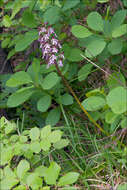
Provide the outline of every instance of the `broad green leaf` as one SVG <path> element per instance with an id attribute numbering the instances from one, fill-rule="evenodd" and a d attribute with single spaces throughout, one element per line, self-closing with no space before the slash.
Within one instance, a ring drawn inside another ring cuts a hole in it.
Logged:
<path id="1" fill-rule="evenodd" d="M 109 92 L 109 94 L 107 96 L 107 103 L 112 110 L 115 114 L 121 114 L 127 111 L 127 90 L 123 87 L 117 87 L 115 88 Z"/>
<path id="2" fill-rule="evenodd" d="M 56 185 L 56 181 L 59 175 L 60 170 L 61 170 L 60 166 L 56 163 L 55 162 L 51 162 L 49 168 L 47 168 L 44 175 L 44 179 L 46 183 L 46 184 L 51 185 Z"/>
<path id="3" fill-rule="evenodd" d="M 5 128 L 5 134 L 9 134 L 10 133 L 16 129 L 16 127 L 15 123 L 7 122 L 7 126 Z"/>
<path id="4" fill-rule="evenodd" d="M 40 143 L 36 141 L 37 142 L 32 142 L 30 145 L 30 150 L 34 153 L 40 153 L 41 149 Z"/>
<path id="5" fill-rule="evenodd" d="M 24 1 L 20 0 L 17 0 L 19 1 L 15 0 L 15 2 L 13 2 L 13 8 L 11 18 L 12 20 L 18 12 L 19 12 L 22 7 L 22 2 Z"/>
<path id="6" fill-rule="evenodd" d="M 30 96 L 34 93 L 34 89 L 31 87 L 24 87 L 26 88 L 22 88 L 14 93 L 10 96 L 9 97 L 7 102 L 7 106 L 10 107 L 16 107 L 23 103 L 30 98 Z"/>
<path id="7" fill-rule="evenodd" d="M 19 183 L 19 180 L 15 178 L 14 178 L 9 177 L 5 178 L 1 181 L 0 186 L 1 190 L 9 190 L 13 188 L 11 187 L 13 187 Z"/>
<path id="8" fill-rule="evenodd" d="M 60 115 L 61 113 L 59 109 L 59 108 L 54 108 L 56 109 L 52 109 L 51 112 L 50 110 L 46 119 L 46 125 L 51 125 L 52 126 L 56 125 L 56 122 L 57 124 L 60 119 Z"/>
<path id="9" fill-rule="evenodd" d="M 6 48 L 10 42 L 12 40 L 10 39 L 12 38 L 8 37 L 6 38 L 2 41 L 1 46 L 2 48 Z"/>
<path id="10" fill-rule="evenodd" d="M 35 173 L 33 173 L 31 174 L 27 177 L 27 185 L 31 187 L 31 188 L 36 190 L 41 188 L 39 187 L 42 187 L 42 181 L 43 183 L 42 178 L 41 178 Z"/>
<path id="11" fill-rule="evenodd" d="M 44 177 L 44 174 L 47 168 L 44 166 L 42 165 L 38 167 L 33 171 L 39 175 L 37 176 Z"/>
<path id="12" fill-rule="evenodd" d="M 51 146 L 50 140 L 47 138 L 43 138 L 40 143 L 41 149 L 44 151 L 49 151 L 49 150 Z"/>
<path id="13" fill-rule="evenodd" d="M 105 121 L 110 124 L 114 122 L 116 119 L 118 115 L 118 114 L 113 113 L 113 112 L 110 111 L 106 113 L 108 114 L 105 115 Z"/>
<path id="14" fill-rule="evenodd" d="M 62 11 L 65 11 L 74 7 L 81 2 L 79 1 L 81 0 L 72 0 L 70 1 L 66 0 L 62 9 L 64 10 Z"/>
<path id="15" fill-rule="evenodd" d="M 74 172 L 70 172 L 64 175 L 64 176 L 60 178 L 58 184 L 56 185 L 60 186 L 63 186 L 75 183 L 77 180 L 79 176 L 79 173 Z"/>
<path id="16" fill-rule="evenodd" d="M 68 60 L 72 62 L 76 62 L 84 60 L 83 59 L 82 55 L 81 57 L 82 51 L 80 49 L 76 48 L 70 48 L 69 53 L 69 55 L 67 57 Z"/>
<path id="17" fill-rule="evenodd" d="M 16 178 L 16 176 L 12 169 L 8 166 L 6 166 L 3 171 L 4 171 L 4 176 L 6 176 L 8 178 Z"/>
<path id="18" fill-rule="evenodd" d="M 12 190 L 26 190 L 26 186 L 24 185 L 19 185 Z"/>
<path id="19" fill-rule="evenodd" d="M 114 39 L 111 41 L 112 42 L 108 44 L 108 49 L 111 54 L 114 55 L 121 53 L 123 45 L 122 40 L 120 39 Z"/>
<path id="20" fill-rule="evenodd" d="M 47 22 L 51 25 L 56 23 L 56 21 L 57 23 L 60 18 L 60 9 L 56 6 L 54 6 L 50 8 L 46 10 L 46 11 L 43 16 L 44 20 L 44 22 Z"/>
<path id="21" fill-rule="evenodd" d="M 103 25 L 103 20 L 101 16 L 98 12 L 92 12 L 88 15 L 87 19 L 87 23 L 90 28 L 96 31 L 103 31 L 104 26 Z"/>
<path id="22" fill-rule="evenodd" d="M 34 140 L 38 140 L 40 135 L 40 131 L 39 128 L 35 127 L 31 129 L 29 133 L 30 135 L 31 140 L 36 141 Z"/>
<path id="23" fill-rule="evenodd" d="M 18 52 L 25 50 L 29 45 L 30 47 L 30 45 L 33 41 L 37 40 L 38 36 L 38 31 L 36 30 L 30 30 L 30 31 L 25 33 L 23 36 L 23 38 L 22 38 L 17 42 L 15 47 L 15 51 Z"/>
<path id="24" fill-rule="evenodd" d="M 41 129 L 41 139 L 45 138 L 49 138 L 48 137 L 51 133 L 51 126 L 49 125 L 46 126 Z"/>
<path id="25" fill-rule="evenodd" d="M 114 72 L 116 73 L 112 73 L 107 80 L 107 84 L 110 89 L 112 89 L 119 86 L 123 86 L 126 85 L 126 81 L 124 75 L 123 77 L 122 73 L 118 72 Z"/>
<path id="26" fill-rule="evenodd" d="M 120 124 L 122 128 L 127 128 L 127 117 L 124 117 L 121 122 Z"/>
<path id="27" fill-rule="evenodd" d="M 60 130 L 56 130 L 54 131 L 50 134 L 48 138 L 51 143 L 57 143 L 55 142 L 60 141 L 62 134 L 62 132 Z"/>
<path id="28" fill-rule="evenodd" d="M 73 104 L 73 98 L 70 94 L 66 93 L 60 97 L 62 98 L 60 99 L 62 104 L 65 105 L 69 105 Z"/>
<path id="29" fill-rule="evenodd" d="M 123 3 L 126 8 L 127 6 L 127 1 L 125 0 L 123 0 Z"/>
<path id="30" fill-rule="evenodd" d="M 18 165 L 17 168 L 17 174 L 20 179 L 22 179 L 27 171 L 30 169 L 30 165 L 28 161 L 24 160 L 21 160 Z"/>
<path id="31" fill-rule="evenodd" d="M 122 24 L 126 17 L 126 10 L 120 10 L 116 12 L 113 16 L 111 22 L 111 29 L 112 31 L 116 28 L 120 26 Z"/>
<path id="32" fill-rule="evenodd" d="M 38 100 L 37 105 L 37 109 L 42 112 L 43 112 L 47 111 L 51 104 L 51 96 L 50 95 L 46 95 L 44 96 Z"/>
<path id="33" fill-rule="evenodd" d="M 74 25 L 73 27 L 72 25 L 72 30 L 71 31 L 75 37 L 80 38 L 85 38 L 93 34 L 88 30 L 88 29 L 83 26 L 79 25 Z"/>
<path id="34" fill-rule="evenodd" d="M 9 148 L 4 148 L 1 150 L 1 154 L 0 161 L 1 165 L 4 165 L 9 163 L 14 155 L 12 149 L 12 147 L 7 147 Z"/>
<path id="35" fill-rule="evenodd" d="M 17 86 L 25 84 L 30 83 L 32 82 L 31 78 L 27 73 L 23 71 L 19 71 L 19 72 L 14 73 L 6 83 L 7 86 L 12 87 L 17 87 Z"/>
<path id="36" fill-rule="evenodd" d="M 27 136 L 25 136 L 21 135 L 20 137 L 19 135 L 19 140 L 22 144 L 23 143 L 27 142 L 28 139 Z"/>
<path id="37" fill-rule="evenodd" d="M 6 14 L 3 18 L 2 24 L 6 27 L 10 27 L 12 24 L 12 22 L 9 16 L 7 15 Z"/>
<path id="38" fill-rule="evenodd" d="M 35 18 L 33 13 L 31 12 L 27 9 L 28 10 L 25 10 L 22 17 L 22 21 L 23 25 L 25 25 L 27 27 L 33 28 L 37 26 Z"/>
<path id="39" fill-rule="evenodd" d="M 52 88 L 56 85 L 59 80 L 59 79 L 58 75 L 54 72 L 51 72 L 51 73 L 47 75 L 44 79 L 42 83 L 42 86 L 44 90 L 48 90 Z"/>
<path id="40" fill-rule="evenodd" d="M 122 24 L 124 25 L 121 25 L 113 30 L 112 35 L 113 38 L 116 38 L 126 34 L 127 32 L 127 24 Z"/>
<path id="41" fill-rule="evenodd" d="M 82 102 L 82 104 L 86 110 L 91 111 L 96 111 L 102 108 L 106 105 L 106 103 L 105 99 L 99 96 L 93 96 L 89 97 Z"/>
<path id="42" fill-rule="evenodd" d="M 119 184 L 117 188 L 117 190 L 126 190 L 127 188 L 127 183 L 123 183 L 125 184 Z"/>
<path id="43" fill-rule="evenodd" d="M 93 38 L 86 46 L 86 48 L 85 55 L 90 58 L 93 57 L 94 57 L 100 54 L 104 49 L 106 45 L 106 41 L 105 43 L 104 39 L 97 37 Z"/>
<path id="44" fill-rule="evenodd" d="M 9 59 L 14 55 L 15 55 L 15 48 L 14 48 L 10 50 L 7 57 L 7 61 Z"/>
<path id="45" fill-rule="evenodd" d="M 92 64 L 87 64 L 82 67 L 81 68 L 78 73 L 78 80 L 81 81 L 86 79 L 87 77 L 91 72 L 91 70 L 93 66 Z"/>
<path id="46" fill-rule="evenodd" d="M 62 140 L 58 141 L 55 143 L 53 145 L 55 149 L 61 149 L 67 146 L 68 146 L 69 142 L 69 140 L 65 139 L 60 139 Z"/>

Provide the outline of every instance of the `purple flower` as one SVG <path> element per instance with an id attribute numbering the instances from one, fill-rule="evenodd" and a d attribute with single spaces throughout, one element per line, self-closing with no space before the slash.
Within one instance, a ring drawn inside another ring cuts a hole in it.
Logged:
<path id="1" fill-rule="evenodd" d="M 51 41 L 53 45 L 57 45 L 58 44 L 58 40 L 54 38 L 53 37 Z"/>
<path id="2" fill-rule="evenodd" d="M 39 29 L 39 37 L 38 41 L 40 42 L 40 47 L 42 51 L 43 56 L 42 58 L 46 60 L 48 65 L 46 66 L 49 67 L 50 65 L 57 64 L 57 62 L 60 67 L 63 66 L 63 62 L 64 56 L 63 52 L 61 52 L 61 49 L 62 47 L 58 39 L 57 40 L 57 36 L 54 31 L 52 27 L 47 25 L 47 23 L 46 23 L 40 28 Z"/>
<path id="3" fill-rule="evenodd" d="M 62 60 L 59 60 L 58 63 L 58 64 L 61 68 L 63 65 Z"/>
<path id="4" fill-rule="evenodd" d="M 58 51 L 59 50 L 55 47 L 53 47 L 52 50 L 53 53 L 57 53 Z"/>

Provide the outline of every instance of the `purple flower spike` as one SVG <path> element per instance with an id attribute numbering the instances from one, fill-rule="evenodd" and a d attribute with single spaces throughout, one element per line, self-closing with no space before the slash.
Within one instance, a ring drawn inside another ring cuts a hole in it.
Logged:
<path id="1" fill-rule="evenodd" d="M 58 64 L 61 68 L 63 65 L 64 56 L 63 52 L 61 52 L 62 45 L 61 47 L 59 40 L 58 41 L 57 36 L 52 27 L 47 25 L 47 23 L 46 23 L 40 28 L 39 29 L 39 37 L 38 41 L 40 42 L 40 47 L 42 50 L 42 54 L 43 54 L 42 58 L 46 60 L 48 62 L 47 64 L 47 68 L 51 67 L 49 66 L 57 63 L 58 63 Z"/>

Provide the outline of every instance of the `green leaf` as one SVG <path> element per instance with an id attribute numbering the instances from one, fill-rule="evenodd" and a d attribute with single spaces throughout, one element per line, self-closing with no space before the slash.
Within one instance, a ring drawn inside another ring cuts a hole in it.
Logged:
<path id="1" fill-rule="evenodd" d="M 81 0 L 76 0 L 72 1 L 74 0 L 70 1 L 66 0 L 66 2 L 64 4 L 63 9 L 62 7 L 63 11 L 65 11 L 74 7 L 81 2 L 79 1 Z"/>
<path id="2" fill-rule="evenodd" d="M 52 126 L 56 125 L 56 122 L 57 124 L 60 119 L 60 113 L 61 113 L 59 109 L 60 108 L 54 108 L 56 109 L 52 109 L 51 112 L 50 110 L 46 119 L 46 125 L 51 125 Z"/>
<path id="3" fill-rule="evenodd" d="M 104 39 L 97 37 L 93 37 L 86 46 L 86 48 L 85 55 L 90 58 L 93 57 L 94 57 L 100 54 L 104 49 L 106 45 L 106 41 L 105 43 Z"/>
<path id="4" fill-rule="evenodd" d="M 97 0 L 98 3 L 104 3 L 109 2 L 109 0 Z"/>
<path id="5" fill-rule="evenodd" d="M 46 112 L 50 106 L 51 104 L 51 96 L 50 95 L 46 95 L 44 96 L 38 100 L 37 105 L 37 109 L 42 112 Z"/>
<path id="6" fill-rule="evenodd" d="M 111 54 L 114 55 L 121 53 L 123 45 L 122 40 L 120 39 L 114 39 L 111 41 L 112 42 L 108 44 L 108 49 Z"/>
<path id="7" fill-rule="evenodd" d="M 127 24 L 124 24 L 114 29 L 112 33 L 112 37 L 115 38 L 119 37 L 127 33 Z"/>
<path id="8" fill-rule="evenodd" d="M 11 160 L 14 154 L 13 155 L 12 147 L 7 147 L 9 148 L 3 148 L 1 151 L 0 164 L 3 165 L 8 164 Z"/>
<path id="9" fill-rule="evenodd" d="M 24 160 L 21 160 L 18 165 L 17 168 L 17 174 L 20 179 L 22 179 L 27 171 L 30 169 L 30 165 L 28 161 Z"/>
<path id="10" fill-rule="evenodd" d="M 18 52 L 25 50 L 28 46 L 30 46 L 31 43 L 35 40 L 37 40 L 38 36 L 38 31 L 36 30 L 30 30 L 30 31 L 25 33 L 21 39 L 17 42 L 15 47 L 15 51 Z"/>
<path id="11" fill-rule="evenodd" d="M 30 137 L 32 141 L 33 140 L 34 141 L 39 139 L 40 134 L 40 130 L 36 127 L 35 127 L 31 129 L 29 133 L 30 133 Z"/>
<path id="12" fill-rule="evenodd" d="M 116 119 L 118 115 L 118 114 L 113 113 L 113 112 L 110 111 L 106 113 L 108 114 L 105 115 L 105 121 L 110 124 L 112 124 Z"/>
<path id="13" fill-rule="evenodd" d="M 87 64 L 82 67 L 81 68 L 78 73 L 78 80 L 81 81 L 85 80 L 87 77 L 91 72 L 91 70 L 93 66 L 92 64 Z"/>
<path id="14" fill-rule="evenodd" d="M 7 86 L 12 87 L 16 87 L 20 85 L 27 84 L 31 82 L 32 82 L 32 80 L 30 76 L 25 72 L 24 71 L 21 71 L 14 73 L 6 83 Z"/>
<path id="15" fill-rule="evenodd" d="M 42 83 L 42 86 L 44 90 L 48 90 L 52 88 L 56 85 L 59 80 L 59 79 L 58 75 L 54 72 L 51 72 L 51 73 L 47 75 L 44 79 Z"/>
<path id="16" fill-rule="evenodd" d="M 44 179 L 46 183 L 46 184 L 51 185 L 56 185 L 56 181 L 59 175 L 60 170 L 61 170 L 60 166 L 56 163 L 55 162 L 51 162 L 49 168 L 47 168 L 44 175 Z"/>
<path id="17" fill-rule="evenodd" d="M 69 105 L 73 104 L 73 98 L 70 94 L 66 93 L 62 96 L 61 95 L 61 99 L 60 99 L 62 104 L 65 105 Z"/>
<path id="18" fill-rule="evenodd" d="M 68 146 L 69 142 L 70 141 L 66 139 L 62 139 L 60 140 L 53 144 L 53 145 L 55 149 L 61 149 L 67 146 Z"/>
<path id="19" fill-rule="evenodd" d="M 72 26 L 72 27 L 71 31 L 75 37 L 80 38 L 85 38 L 93 34 L 88 30 L 88 29 L 83 26 L 79 25 L 76 25 Z"/>
<path id="20" fill-rule="evenodd" d="M 118 185 L 117 190 L 126 190 L 127 188 L 127 183 L 122 184 Z"/>
<path id="21" fill-rule="evenodd" d="M 75 183 L 77 180 L 79 176 L 79 173 L 74 172 L 70 172 L 64 175 L 64 176 L 60 178 L 58 184 L 56 185 L 60 186 L 63 186 Z"/>
<path id="22" fill-rule="evenodd" d="M 122 24 L 126 17 L 126 10 L 120 10 L 116 12 L 113 16 L 111 22 L 111 29 L 112 31 L 116 28 L 120 26 Z"/>
<path id="23" fill-rule="evenodd" d="M 5 128 L 5 134 L 9 134 L 10 133 L 16 129 L 16 127 L 15 123 L 7 122 L 7 126 Z"/>
<path id="24" fill-rule="evenodd" d="M 10 39 L 12 38 L 8 37 L 6 38 L 2 41 L 1 46 L 2 48 L 6 48 L 10 42 L 12 40 Z"/>
<path id="25" fill-rule="evenodd" d="M 30 174 L 27 178 L 27 185 L 29 186 L 33 189 L 37 190 L 38 188 L 39 190 L 41 186 L 42 188 L 42 178 L 41 178 L 35 173 Z"/>
<path id="26" fill-rule="evenodd" d="M 26 88 L 22 88 L 14 93 L 10 96 L 9 97 L 7 102 L 7 106 L 10 107 L 16 107 L 23 103 L 30 98 L 30 96 L 34 93 L 34 89 L 31 87 L 24 87 Z"/>
<path id="27" fill-rule="evenodd" d="M 127 90 L 123 87 L 119 87 L 115 88 L 109 92 L 109 94 L 107 96 L 107 103 L 114 113 L 119 114 L 121 114 L 127 111 Z"/>
<path id="28" fill-rule="evenodd" d="M 51 126 L 49 125 L 46 126 L 41 129 L 41 139 L 45 138 L 49 138 L 48 137 L 51 133 Z"/>
<path id="29" fill-rule="evenodd" d="M 19 180 L 15 178 L 7 177 L 8 178 L 4 178 L 1 182 L 0 184 L 1 190 L 8 190 L 13 189 L 11 188 L 19 183 Z"/>
<path id="30" fill-rule="evenodd" d="M 62 134 L 62 132 L 60 130 L 56 130 L 54 131 L 50 134 L 48 138 L 51 143 L 57 143 L 55 142 L 60 141 Z"/>
<path id="31" fill-rule="evenodd" d="M 39 175 L 37 176 L 44 177 L 44 174 L 47 168 L 44 166 L 42 165 L 38 167 L 33 171 Z"/>
<path id="32" fill-rule="evenodd" d="M 6 27 L 10 27 L 12 24 L 11 18 L 7 15 L 6 14 L 3 18 L 2 24 Z"/>
<path id="33" fill-rule="evenodd" d="M 50 140 L 47 138 L 43 138 L 40 143 L 41 149 L 44 151 L 49 151 L 49 150 L 51 146 Z"/>
<path id="34" fill-rule="evenodd" d="M 11 18 L 12 20 L 18 12 L 19 12 L 22 7 L 22 0 L 18 0 L 18 1 L 13 2 L 13 8 Z"/>
<path id="35" fill-rule="evenodd" d="M 23 25 L 25 25 L 27 27 L 33 28 L 37 26 L 35 18 L 33 13 L 31 12 L 27 9 L 28 10 L 25 10 L 22 17 L 22 21 Z"/>
<path id="36" fill-rule="evenodd" d="M 126 85 L 126 81 L 124 75 L 123 77 L 122 73 L 118 72 L 115 72 L 111 74 L 107 80 L 107 86 L 111 89 L 112 89 L 119 86 L 124 85 L 122 86 Z"/>
<path id="37" fill-rule="evenodd" d="M 16 187 L 12 190 L 26 190 L 26 186 L 24 185 L 20 185 Z"/>
<path id="38" fill-rule="evenodd" d="M 39 142 L 32 142 L 30 145 L 30 150 L 34 153 L 40 153 L 41 149 L 41 146 Z"/>
<path id="39" fill-rule="evenodd" d="M 44 14 L 43 16 L 44 20 L 44 22 L 48 22 L 50 25 L 54 24 L 59 21 L 60 17 L 60 9 L 56 6 L 54 6 L 48 9 L 47 10 Z"/>
<path id="40" fill-rule="evenodd" d="M 124 117 L 121 122 L 120 124 L 122 128 L 127 128 L 127 117 Z"/>
<path id="41" fill-rule="evenodd" d="M 87 23 L 90 28 L 96 31 L 103 31 L 104 27 L 103 20 L 101 16 L 98 12 L 92 12 L 88 15 L 87 19 Z"/>
<path id="42" fill-rule="evenodd" d="M 102 108 L 106 105 L 105 99 L 99 96 L 92 96 L 90 97 L 89 97 L 82 102 L 82 104 L 86 110 L 91 111 L 96 111 Z"/>
<path id="43" fill-rule="evenodd" d="M 70 48 L 69 53 L 69 55 L 67 57 L 68 60 L 72 62 L 76 62 L 84 60 L 83 59 L 82 55 L 81 57 L 82 51 L 80 49 L 76 48 Z"/>

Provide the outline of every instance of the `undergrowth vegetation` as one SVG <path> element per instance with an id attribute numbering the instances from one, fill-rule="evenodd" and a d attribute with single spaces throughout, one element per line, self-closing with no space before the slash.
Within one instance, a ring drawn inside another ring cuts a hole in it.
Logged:
<path id="1" fill-rule="evenodd" d="M 1 0 L 0 27 L 1 34 L 0 39 L 1 51 L 0 70 L 0 142 L 1 147 L 0 170 L 0 184 L 1 190 L 92 190 L 126 190 L 127 188 L 127 122 L 127 0 L 16 0 Z"/>

